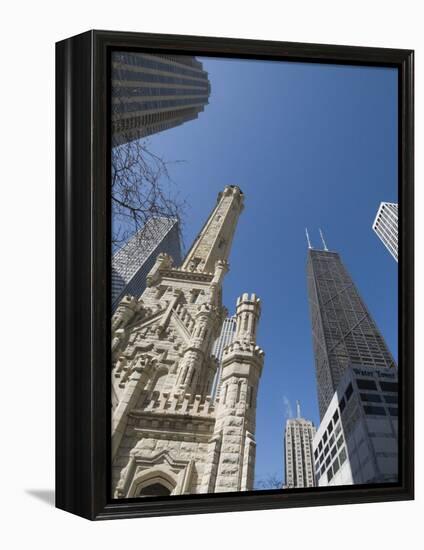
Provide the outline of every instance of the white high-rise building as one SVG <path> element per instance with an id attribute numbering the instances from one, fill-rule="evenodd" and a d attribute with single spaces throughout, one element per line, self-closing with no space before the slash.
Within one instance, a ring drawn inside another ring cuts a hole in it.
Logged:
<path id="1" fill-rule="evenodd" d="M 398 261 L 398 204 L 394 203 L 382 202 L 380 205 L 373 224 L 373 229 L 395 260 Z"/>
<path id="2" fill-rule="evenodd" d="M 316 428 L 312 422 L 301 417 L 299 403 L 297 403 L 297 418 L 288 419 L 286 423 L 284 442 L 285 450 L 285 488 L 315 487 L 314 463 L 313 458 L 313 439 L 316 432 Z"/>
<path id="3" fill-rule="evenodd" d="M 385 368 L 380 369 L 361 365 L 353 365 L 346 370 L 330 403 L 314 438 L 313 444 L 315 467 L 315 477 L 318 486 L 398 482 L 398 393 L 397 370 Z"/>
<path id="4" fill-rule="evenodd" d="M 212 355 L 218 360 L 218 369 L 215 378 L 212 391 L 212 395 L 215 399 L 219 398 L 221 381 L 222 367 L 222 360 L 225 347 L 232 343 L 235 335 L 236 327 L 236 315 L 225 319 L 223 323 L 220 335 L 213 345 Z"/>

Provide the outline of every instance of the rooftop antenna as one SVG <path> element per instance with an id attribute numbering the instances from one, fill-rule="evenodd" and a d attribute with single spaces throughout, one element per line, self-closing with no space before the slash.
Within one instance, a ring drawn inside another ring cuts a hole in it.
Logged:
<path id="1" fill-rule="evenodd" d="M 319 231 L 321 238 L 324 248 L 325 251 L 329 251 L 328 250 L 323 234 L 321 229 L 319 229 Z"/>
<path id="2" fill-rule="evenodd" d="M 312 249 L 311 243 L 310 241 L 309 234 L 307 228 L 305 228 L 305 231 L 308 244 L 308 248 L 311 249 Z"/>
<path id="3" fill-rule="evenodd" d="M 301 417 L 301 415 L 300 404 L 298 400 L 296 402 L 297 418 L 300 419 Z"/>

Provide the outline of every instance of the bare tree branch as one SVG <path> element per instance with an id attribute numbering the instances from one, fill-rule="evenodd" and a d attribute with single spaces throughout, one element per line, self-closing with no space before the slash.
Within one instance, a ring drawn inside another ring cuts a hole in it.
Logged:
<path id="1" fill-rule="evenodd" d="M 117 248 L 126 242 L 130 236 L 137 232 L 152 217 L 168 217 L 176 218 L 179 223 L 180 233 L 182 228 L 182 220 L 187 206 L 185 200 L 180 199 L 178 191 L 169 174 L 168 167 L 171 163 L 167 162 L 150 150 L 148 139 L 134 139 L 132 134 L 131 139 L 121 145 L 113 147 L 111 158 L 111 173 L 112 221 L 112 242 L 113 248 Z"/>
<path id="2" fill-rule="evenodd" d="M 276 473 L 272 473 L 274 474 L 269 474 L 263 479 L 258 481 L 256 485 L 256 489 L 282 489 L 283 484 L 281 479 L 278 477 Z"/>

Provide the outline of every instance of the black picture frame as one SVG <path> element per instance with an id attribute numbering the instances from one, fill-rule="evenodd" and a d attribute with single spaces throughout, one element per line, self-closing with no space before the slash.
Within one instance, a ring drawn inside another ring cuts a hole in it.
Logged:
<path id="1" fill-rule="evenodd" d="M 269 41 L 102 31 L 93 30 L 56 43 L 56 308 L 57 323 L 56 338 L 56 507 L 92 520 L 178 514 L 219 512 L 405 500 L 414 499 L 414 239 L 413 180 L 414 176 L 413 51 L 407 50 L 293 43 Z M 229 57 L 397 67 L 399 76 L 399 243 L 399 372 L 400 384 L 399 407 L 399 483 L 383 485 L 297 489 L 288 491 L 270 490 L 240 493 L 193 495 L 139 499 L 111 500 L 109 488 L 110 469 L 109 454 L 110 425 L 109 412 L 109 303 L 108 294 L 110 225 L 108 152 L 110 148 L 108 106 L 110 78 L 109 64 L 111 50 L 140 49 L 146 51 Z"/>

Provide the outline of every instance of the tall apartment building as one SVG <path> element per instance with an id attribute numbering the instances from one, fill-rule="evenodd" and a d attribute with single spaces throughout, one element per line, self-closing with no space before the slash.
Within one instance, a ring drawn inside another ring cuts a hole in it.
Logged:
<path id="1" fill-rule="evenodd" d="M 236 326 L 236 317 L 232 316 L 225 319 L 223 323 L 220 335 L 214 344 L 212 351 L 212 355 L 217 359 L 218 367 L 212 390 L 212 395 L 214 399 L 219 398 L 222 372 L 222 361 L 224 350 L 233 340 L 235 336 Z"/>
<path id="2" fill-rule="evenodd" d="M 113 52 L 112 58 L 112 144 L 115 146 L 171 128 L 197 118 L 208 102 L 211 88 L 207 73 L 200 62 L 193 57 L 181 55 L 163 55 L 128 52 Z"/>
<path id="3" fill-rule="evenodd" d="M 372 228 L 396 261 L 398 261 L 398 204 L 394 203 L 382 202 L 378 210 Z"/>
<path id="4" fill-rule="evenodd" d="M 396 482 L 398 478 L 398 392 L 397 369 L 354 366 L 346 370 L 315 435 L 313 443 L 316 481 L 318 486 L 343 485 Z"/>
<path id="5" fill-rule="evenodd" d="M 177 218 L 153 217 L 120 249 L 113 255 L 112 262 L 111 291 L 112 312 L 114 312 L 122 298 L 127 294 L 138 298 L 146 288 L 146 277 L 153 266 L 159 253 L 166 253 L 170 255 L 177 266 L 181 263 L 181 249 L 178 223 Z"/>
<path id="6" fill-rule="evenodd" d="M 312 422 L 301 417 L 299 404 L 297 404 L 297 418 L 288 419 L 286 423 L 284 441 L 285 463 L 285 488 L 311 487 L 315 486 L 315 481 L 313 451 L 313 440 L 316 433 L 316 428 Z"/>
<path id="7" fill-rule="evenodd" d="M 386 344 L 338 253 L 329 251 L 324 242 L 324 250 L 315 250 L 310 247 L 308 251 L 307 270 L 308 294 L 311 318 L 320 417 L 322 421 L 343 374 L 348 367 L 354 365 L 379 368 L 396 367 L 395 362 Z"/>

